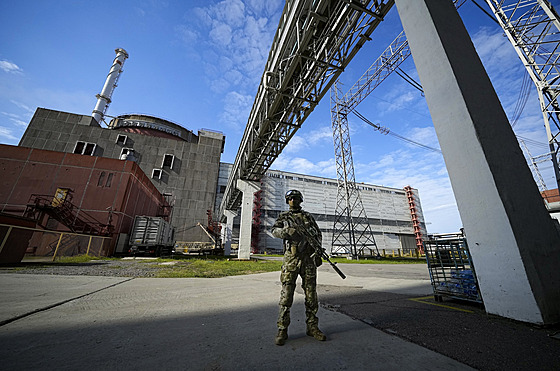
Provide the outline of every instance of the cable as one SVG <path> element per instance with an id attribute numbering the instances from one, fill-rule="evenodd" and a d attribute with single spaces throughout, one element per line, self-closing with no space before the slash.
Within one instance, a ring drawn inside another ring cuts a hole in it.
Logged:
<path id="1" fill-rule="evenodd" d="M 524 137 L 520 135 L 516 135 L 516 137 L 523 140 L 527 143 L 532 143 L 530 144 L 536 145 L 547 148 L 549 148 L 549 144 L 547 143 L 540 142 L 529 138 Z"/>
<path id="2" fill-rule="evenodd" d="M 483 8 L 474 0 L 471 1 L 482 11 L 495 22 L 499 25 L 499 22 L 489 13 Z"/>
<path id="3" fill-rule="evenodd" d="M 523 76 L 522 86 L 520 90 L 518 99 L 516 105 L 511 123 L 512 129 L 516 125 L 525 107 L 529 97 L 530 93 L 530 84 L 531 82 L 528 74 L 525 69 L 525 73 Z"/>
<path id="4" fill-rule="evenodd" d="M 397 70 L 395 70 L 396 73 L 407 82 L 415 88 L 419 90 L 422 94 L 422 96 L 424 96 L 424 92 L 422 87 L 421 84 L 416 81 L 407 74 L 399 67 L 397 67 Z M 406 76 L 401 75 L 401 73 L 405 75 Z"/>
<path id="5" fill-rule="evenodd" d="M 443 152 L 439 149 L 425 145 L 421 143 L 417 142 L 393 132 L 391 132 L 388 128 L 375 124 L 370 121 L 364 116 L 355 109 L 351 112 L 366 123 L 373 127 L 377 130 L 381 132 L 382 134 L 387 135 L 387 134 L 404 141 L 422 148 L 430 150 L 439 153 Z"/>

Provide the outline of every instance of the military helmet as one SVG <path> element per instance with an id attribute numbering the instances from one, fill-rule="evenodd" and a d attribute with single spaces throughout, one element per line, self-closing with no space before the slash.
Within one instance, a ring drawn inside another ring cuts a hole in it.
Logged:
<path id="1" fill-rule="evenodd" d="M 289 190 L 285 195 L 286 204 L 292 198 L 299 198 L 302 203 L 303 201 L 303 196 L 301 192 L 297 190 Z"/>

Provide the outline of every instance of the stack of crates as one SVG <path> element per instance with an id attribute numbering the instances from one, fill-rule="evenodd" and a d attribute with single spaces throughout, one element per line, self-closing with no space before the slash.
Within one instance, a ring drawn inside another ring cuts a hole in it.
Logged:
<path id="1" fill-rule="evenodd" d="M 423 243 L 435 299 L 437 301 L 442 301 L 444 296 L 452 298 L 482 303 L 482 299 L 471 258 L 468 248 L 466 238 L 461 234 L 446 234 L 442 235 L 431 235 Z"/>

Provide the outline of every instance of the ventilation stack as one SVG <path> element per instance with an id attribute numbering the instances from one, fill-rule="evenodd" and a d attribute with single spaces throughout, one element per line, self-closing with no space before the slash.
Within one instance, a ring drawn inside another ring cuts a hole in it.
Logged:
<path id="1" fill-rule="evenodd" d="M 97 101 L 96 105 L 92 113 L 92 117 L 99 123 L 103 120 L 106 111 L 111 101 L 111 97 L 116 86 L 125 61 L 129 56 L 125 50 L 121 48 L 115 49 L 116 55 L 106 81 L 100 94 L 96 94 Z"/>

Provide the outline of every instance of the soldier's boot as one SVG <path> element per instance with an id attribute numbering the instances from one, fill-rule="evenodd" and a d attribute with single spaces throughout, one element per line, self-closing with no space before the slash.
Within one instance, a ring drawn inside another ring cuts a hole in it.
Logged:
<path id="1" fill-rule="evenodd" d="M 279 329 L 277 334 L 275 338 L 275 344 L 281 346 L 285 344 L 285 342 L 288 338 L 287 329 Z"/>
<path id="2" fill-rule="evenodd" d="M 326 339 L 326 335 L 320 330 L 316 324 L 312 324 L 314 325 L 308 325 L 307 328 L 306 334 L 313 337 L 317 340 L 321 341 L 325 341 Z"/>

